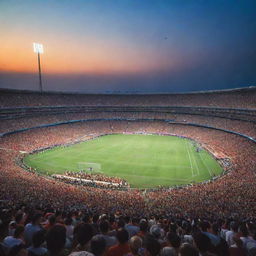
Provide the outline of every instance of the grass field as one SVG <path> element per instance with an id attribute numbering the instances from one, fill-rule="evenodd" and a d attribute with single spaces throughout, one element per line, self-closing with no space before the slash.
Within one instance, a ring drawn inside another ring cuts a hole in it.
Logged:
<path id="1" fill-rule="evenodd" d="M 139 188 L 151 188 L 160 185 L 165 186 L 187 184 L 193 182 L 200 182 L 211 178 L 221 173 L 222 169 L 216 160 L 205 150 L 200 150 L 197 153 L 197 146 L 190 140 L 173 136 L 145 135 L 129 135 L 118 134 L 114 135 L 108 135 L 67 147 L 58 147 L 38 153 L 27 156 L 24 161 L 27 165 L 37 169 L 40 173 L 59 174 L 67 170 L 78 171 L 81 167 L 81 163 L 96 163 L 101 168 L 98 170 L 106 175 L 120 177 L 128 181 L 132 187 Z"/>

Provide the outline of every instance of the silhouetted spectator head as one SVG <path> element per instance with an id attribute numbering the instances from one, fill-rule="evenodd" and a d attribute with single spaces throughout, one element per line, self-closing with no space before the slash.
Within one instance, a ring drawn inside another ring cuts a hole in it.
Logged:
<path id="1" fill-rule="evenodd" d="M 89 224 L 83 223 L 81 223 L 77 225 L 74 230 L 74 239 L 82 246 L 83 246 L 88 243 L 91 239 L 93 235 L 93 229 L 91 225 Z"/>
<path id="2" fill-rule="evenodd" d="M 117 222 L 118 229 L 119 228 L 124 228 L 125 224 L 125 222 L 121 217 Z"/>
<path id="3" fill-rule="evenodd" d="M 15 218 L 15 222 L 19 224 L 23 219 L 23 214 L 21 213 L 17 213 L 19 214 L 16 214 Z"/>
<path id="4" fill-rule="evenodd" d="M 188 243 L 185 243 L 181 245 L 179 252 L 179 256 L 199 256 L 199 252 L 198 251 L 195 247 Z"/>
<path id="5" fill-rule="evenodd" d="M 125 222 L 128 223 L 130 222 L 130 216 L 125 216 L 124 219 Z"/>
<path id="6" fill-rule="evenodd" d="M 199 232 L 200 233 L 195 234 L 193 238 L 194 238 L 194 243 L 195 241 L 196 246 L 201 253 L 202 253 L 206 252 L 211 249 L 211 242 L 209 237 L 208 236 L 204 234 Z"/>
<path id="7" fill-rule="evenodd" d="M 211 227 L 209 222 L 205 221 L 203 221 L 200 223 L 200 227 L 203 232 L 207 232 L 209 228 L 210 230 L 210 226 Z"/>
<path id="8" fill-rule="evenodd" d="M 248 234 L 248 230 L 245 224 L 242 224 L 239 229 L 240 233 L 241 231 L 241 236 L 243 237 L 247 237 L 249 233 Z"/>
<path id="9" fill-rule="evenodd" d="M 177 227 L 177 226 L 175 223 L 171 223 L 169 226 L 170 233 L 171 232 L 176 233 Z"/>
<path id="10" fill-rule="evenodd" d="M 47 248 L 51 256 L 52 255 L 59 255 L 62 251 L 64 248 L 66 240 L 66 230 L 64 226 L 59 225 L 55 225 L 47 232 L 46 237 Z"/>
<path id="11" fill-rule="evenodd" d="M 134 254 L 132 255 L 137 255 L 139 251 L 139 250 L 142 246 L 142 239 L 138 236 L 135 236 L 131 237 L 131 238 L 129 242 L 131 251 Z"/>
<path id="12" fill-rule="evenodd" d="M 140 222 L 139 226 L 141 231 L 146 232 L 148 231 L 148 222 L 144 219 L 143 218 Z"/>
<path id="13" fill-rule="evenodd" d="M 85 223 L 89 223 L 90 222 L 90 218 L 89 214 L 84 214 L 83 218 L 82 219 L 83 222 Z"/>
<path id="14" fill-rule="evenodd" d="M 181 239 L 180 238 L 177 234 L 172 232 L 168 232 L 167 237 L 168 240 L 172 247 L 177 248 L 179 248 L 181 243 Z"/>
<path id="15" fill-rule="evenodd" d="M 190 234 L 192 229 L 191 224 L 188 222 L 184 222 L 182 225 L 182 227 L 184 230 L 186 234 Z"/>
<path id="16" fill-rule="evenodd" d="M 105 221 L 100 222 L 100 223 L 99 227 L 101 232 L 103 233 L 107 233 L 109 230 L 109 225 L 108 221 L 105 220 Z"/>
<path id="17" fill-rule="evenodd" d="M 53 226 L 56 222 L 56 216 L 55 215 L 51 215 L 49 218 L 49 224 Z"/>
<path id="18" fill-rule="evenodd" d="M 154 238 L 155 237 L 151 235 L 147 235 L 144 240 L 144 246 L 147 251 L 150 254 L 148 255 L 154 256 L 158 255 L 160 251 L 161 247 L 160 243 Z"/>
<path id="19" fill-rule="evenodd" d="M 109 223 L 111 223 L 111 224 L 115 222 L 115 215 L 111 214 L 109 216 Z"/>
<path id="20" fill-rule="evenodd" d="M 93 223 L 97 223 L 99 219 L 99 215 L 98 214 L 94 214 L 92 219 Z"/>
<path id="21" fill-rule="evenodd" d="M 161 237 L 162 233 L 161 234 L 161 229 L 158 225 L 154 224 L 156 225 L 152 225 L 150 229 L 150 234 L 152 235 L 157 239 L 159 239 Z"/>
<path id="22" fill-rule="evenodd" d="M 129 233 L 124 229 L 119 229 L 117 232 L 116 236 L 118 241 L 119 241 L 120 244 L 124 244 L 124 243 L 128 242 L 129 238 Z"/>
<path id="23" fill-rule="evenodd" d="M 132 224 L 137 225 L 138 223 L 138 218 L 134 217 L 133 219 L 132 217 Z"/>
<path id="24" fill-rule="evenodd" d="M 237 233 L 238 231 L 238 223 L 234 221 L 233 220 L 230 224 L 230 228 L 235 232 Z"/>
<path id="25" fill-rule="evenodd" d="M 71 217 L 69 217 L 65 219 L 65 225 L 69 226 L 70 224 L 71 226 L 73 221 Z"/>
<path id="26" fill-rule="evenodd" d="M 91 243 L 91 251 L 95 256 L 99 256 L 103 255 L 106 249 L 106 241 L 102 235 L 96 235 L 92 238 Z"/>

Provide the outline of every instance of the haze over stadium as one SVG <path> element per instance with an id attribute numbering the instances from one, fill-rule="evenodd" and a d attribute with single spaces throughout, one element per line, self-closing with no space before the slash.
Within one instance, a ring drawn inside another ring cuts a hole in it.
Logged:
<path id="1" fill-rule="evenodd" d="M 32 42 L 38 42 L 44 44 L 45 52 L 41 58 L 43 75 L 44 90 L 63 91 L 103 92 L 109 91 L 122 92 L 178 92 L 232 88 L 256 85 L 256 19 L 255 15 L 256 5 L 254 0 L 225 1 L 219 0 L 204 1 L 152 0 L 143 1 L 127 0 L 117 1 L 111 0 L 105 1 L 97 0 L 93 1 L 85 0 L 68 1 L 32 0 L 1 0 L 0 5 L 0 25 L 1 39 L 0 62 L 0 88 L 27 89 L 34 90 L 37 82 L 37 60 L 32 50 Z"/>

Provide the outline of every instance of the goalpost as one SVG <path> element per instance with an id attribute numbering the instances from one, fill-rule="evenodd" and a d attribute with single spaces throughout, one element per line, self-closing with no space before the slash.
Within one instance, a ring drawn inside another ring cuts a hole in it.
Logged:
<path id="1" fill-rule="evenodd" d="M 78 169 L 79 171 L 92 172 L 100 172 L 101 168 L 101 164 L 97 163 L 83 162 L 78 162 L 77 165 L 78 165 Z"/>

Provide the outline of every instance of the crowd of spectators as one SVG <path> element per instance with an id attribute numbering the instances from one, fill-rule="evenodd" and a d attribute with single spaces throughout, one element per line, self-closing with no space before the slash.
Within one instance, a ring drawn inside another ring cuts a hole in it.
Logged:
<path id="1" fill-rule="evenodd" d="M 112 183 L 117 183 L 121 185 L 127 185 L 127 183 L 125 180 L 118 177 L 112 177 L 108 176 L 98 173 L 88 173 L 88 170 L 82 170 L 78 172 L 68 171 L 67 171 L 63 174 L 70 177 L 73 177 L 81 179 L 86 179 L 94 181 L 100 181 Z M 91 171 L 93 172 L 94 170 L 92 169 Z"/>
<path id="2" fill-rule="evenodd" d="M 128 183 L 124 180 L 120 178 L 116 177 L 112 177 L 101 174 L 96 174 L 86 173 L 85 171 L 81 171 L 77 172 L 68 171 L 62 175 L 57 174 L 59 175 L 54 174 L 50 176 L 53 177 L 53 178 L 66 183 L 81 186 L 88 186 L 109 189 L 127 190 L 129 188 Z"/>
<path id="3" fill-rule="evenodd" d="M 255 255 L 255 226 L 256 164 L 255 143 L 239 136 L 215 130 L 184 125 L 188 122 L 198 123 L 243 133 L 255 138 L 255 124 L 236 120 L 230 120 L 222 118 L 160 113 L 89 113 L 85 114 L 65 114 L 57 116 L 34 117 L 1 122 L 0 128 L 2 132 L 43 124 L 73 119 L 94 118 L 109 118 L 113 117 L 169 119 L 184 123 L 185 124 L 170 124 L 158 121 L 91 121 L 37 129 L 5 136 L 1 138 L 0 155 L 0 222 L 1 238 L 0 255 L 45 255 L 92 255 L 114 256 L 123 249 L 127 255 L 200 255 L 230 255 Z M 127 190 L 129 191 L 107 189 L 96 186 L 76 186 L 45 177 L 34 172 L 27 172 L 17 164 L 17 159 L 21 159 L 24 154 L 50 147 L 72 143 L 104 134 L 123 133 L 157 133 L 189 137 L 211 151 L 228 157 L 233 170 L 215 180 L 202 184 L 195 184 L 181 188 L 160 189 L 152 191 Z M 87 228 L 92 226 L 93 232 L 86 242 L 78 240 L 79 233 L 83 234 L 83 228 L 79 229 L 79 224 Z M 63 101 L 56 100 L 60 95 L 53 95 L 48 98 L 38 99 L 40 105 L 52 103 L 54 98 L 57 105 Z M 28 103 L 29 96 L 18 100 L 18 105 Z M 128 239 L 123 246 L 120 237 L 125 237 L 125 229 L 128 233 Z M 101 96 L 95 102 L 101 105 L 105 96 Z M 93 100 L 95 96 L 88 96 L 88 104 Z M 226 96 L 215 95 L 207 104 L 215 97 L 222 99 Z M 248 94 L 248 107 L 253 105 Z M 130 216 L 134 220 L 131 224 L 126 216 Z M 221 103 L 232 105 L 232 101 Z M 81 103 L 86 97 L 81 95 Z M 232 95 L 237 99 L 242 97 Z M 142 104 L 149 104 L 146 100 Z M 101 252 L 96 248 L 102 248 Z"/>
<path id="4" fill-rule="evenodd" d="M 208 219 L 190 218 L 171 215 L 167 216 L 154 215 L 137 217 L 125 215 L 118 211 L 114 214 L 104 213 L 99 214 L 75 209 L 67 211 L 58 210 L 51 207 L 39 208 L 32 208 L 26 205 L 8 207 L 0 206 L 0 256 L 7 256 L 84 256 L 198 256 L 256 256 L 256 220 L 240 220 L 235 216 L 231 218 Z"/>
<path id="5" fill-rule="evenodd" d="M 146 112 L 90 112 L 86 113 L 75 113 L 52 115 L 43 115 L 31 117 L 22 118 L 6 120 L 2 121 L 0 125 L 0 133 L 8 132 L 20 129 L 27 128 L 35 127 L 43 124 L 43 125 L 56 123 L 69 121 L 70 120 L 80 120 L 103 119 L 130 119 L 130 121 L 138 119 L 151 119 L 158 120 L 156 119 L 175 121 L 173 122 L 192 123 L 205 125 L 217 128 L 225 129 L 236 132 L 244 134 L 250 136 L 255 137 L 255 133 L 256 127 L 255 123 L 239 120 L 235 120 L 217 117 L 185 114 L 162 113 Z"/>
<path id="6" fill-rule="evenodd" d="M 256 88 L 249 88 L 242 90 L 226 91 L 198 93 L 176 94 L 166 94 L 128 95 L 122 94 L 124 95 L 111 94 L 107 95 L 79 94 L 65 94 L 47 93 L 43 94 L 37 93 L 20 93 L 8 91 L 0 91 L 0 107 L 31 106 L 49 106 L 56 105 L 54 106 L 69 105 L 83 105 L 98 106 L 102 105 L 115 106 L 212 106 L 219 107 L 242 108 L 255 108 Z"/>

